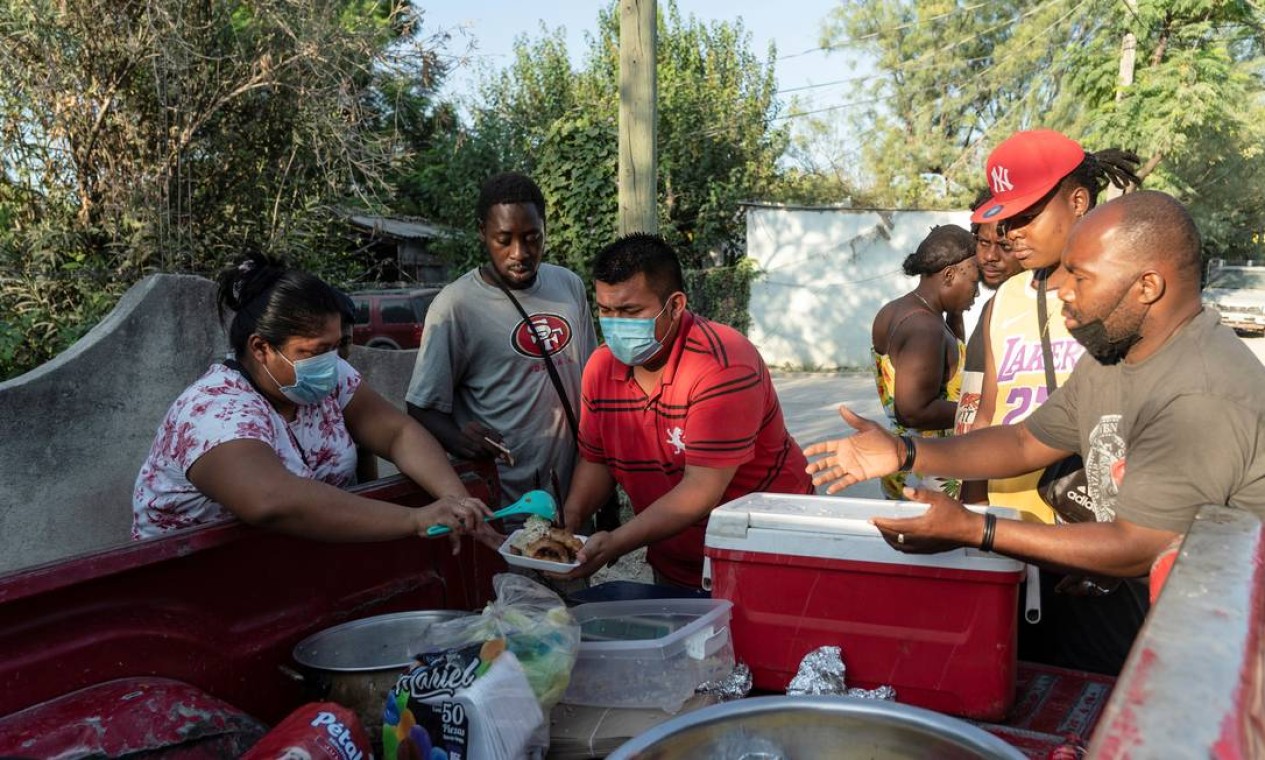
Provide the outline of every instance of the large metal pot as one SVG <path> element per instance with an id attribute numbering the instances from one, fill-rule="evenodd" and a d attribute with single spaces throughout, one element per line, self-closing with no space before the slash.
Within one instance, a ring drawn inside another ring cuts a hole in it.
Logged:
<path id="1" fill-rule="evenodd" d="M 313 698 L 337 702 L 355 711 L 374 745 L 379 745 L 385 699 L 401 673 L 421 649 L 430 625 L 474 614 L 455 610 L 425 610 L 383 615 L 352 621 L 319 632 L 301 641 L 292 652 L 293 659 L 304 668 L 303 677 Z"/>
<path id="2" fill-rule="evenodd" d="M 668 721 L 621 746 L 607 760 L 814 760 L 818 758 L 884 760 L 935 758 L 939 760 L 1023 760 L 1024 755 L 1001 740 L 961 720 L 919 708 L 889 702 L 844 697 L 774 696 L 747 699 L 708 707 Z"/>

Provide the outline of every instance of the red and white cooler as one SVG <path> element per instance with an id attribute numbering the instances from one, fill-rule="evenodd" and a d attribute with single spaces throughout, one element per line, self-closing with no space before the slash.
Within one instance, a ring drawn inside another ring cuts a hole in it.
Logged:
<path id="1" fill-rule="evenodd" d="M 969 548 L 931 555 L 905 554 L 889 547 L 868 519 L 879 516 L 904 517 L 920 515 L 927 507 L 919 503 L 818 496 L 750 494 L 713 510 L 706 534 L 704 585 L 710 584 L 713 597 L 733 602 L 731 631 L 738 660 L 749 664 L 757 688 L 784 691 L 805 654 L 824 645 L 841 647 L 848 687 L 893 686 L 898 701 L 973 719 L 1001 720 L 1013 702 L 1015 685 L 1018 590 L 1026 566 L 1019 561 Z M 1018 517 L 1012 509 L 988 507 L 997 517 Z"/>

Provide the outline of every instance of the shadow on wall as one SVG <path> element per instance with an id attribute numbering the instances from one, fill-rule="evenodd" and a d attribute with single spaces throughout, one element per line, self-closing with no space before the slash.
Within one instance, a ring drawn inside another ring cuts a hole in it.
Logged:
<path id="1" fill-rule="evenodd" d="M 747 252 L 764 274 L 752 285 L 750 307 L 752 319 L 750 337 L 759 348 L 767 364 L 802 369 L 829 369 L 870 366 L 870 328 L 874 314 L 887 302 L 912 289 L 917 281 L 902 274 L 901 264 L 934 225 L 953 223 L 965 226 L 970 221 L 968 212 L 833 209 L 811 210 L 755 207 L 747 209 Z"/>
<path id="2" fill-rule="evenodd" d="M 215 284 L 205 278 L 183 275 L 152 275 L 131 288 L 112 312 L 71 348 L 44 365 L 0 385 L 0 535 L 4 535 L 0 561 L 0 574 L 129 542 L 133 483 L 162 419 L 173 400 L 227 350 L 226 336 L 216 321 Z M 401 408 L 416 353 L 353 348 L 352 361 L 373 388 Z"/>

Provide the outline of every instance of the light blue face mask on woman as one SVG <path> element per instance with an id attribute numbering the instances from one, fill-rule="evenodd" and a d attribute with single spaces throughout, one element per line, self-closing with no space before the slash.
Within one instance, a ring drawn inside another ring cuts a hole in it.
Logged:
<path id="1" fill-rule="evenodd" d="M 663 309 L 652 318 L 599 317 L 599 325 L 607 345 L 616 359 L 629 366 L 638 366 L 649 360 L 662 349 L 663 345 L 655 336 L 655 323 L 669 304 L 665 303 Z"/>
<path id="2" fill-rule="evenodd" d="M 277 353 L 295 369 L 295 384 L 283 387 L 264 366 L 265 370 L 277 385 L 281 393 L 292 402 L 298 405 L 313 405 L 321 402 L 333 392 L 338 382 L 338 364 L 339 358 L 336 350 L 297 361 L 290 361 L 279 349 Z"/>

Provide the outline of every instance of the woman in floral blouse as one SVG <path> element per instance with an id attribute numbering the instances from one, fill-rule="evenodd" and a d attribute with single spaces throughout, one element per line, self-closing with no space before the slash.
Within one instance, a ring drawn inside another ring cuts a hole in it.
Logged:
<path id="1" fill-rule="evenodd" d="M 482 502 L 471 497 L 432 435 L 361 382 L 360 374 L 336 355 L 340 334 L 340 312 L 336 292 L 320 279 L 261 256 L 252 256 L 219 275 L 219 309 L 235 311 L 228 335 L 234 358 L 213 366 L 176 399 L 163 421 L 135 484 L 133 537 L 140 539 L 233 516 L 255 525 L 320 540 L 375 541 L 422 535 L 432 525 L 446 525 L 456 534 L 473 533 L 490 542 L 495 535 L 480 519 L 490 511 Z M 343 490 L 355 477 L 357 443 L 394 462 L 400 471 L 440 499 L 427 507 L 414 509 L 362 497 Z"/>

